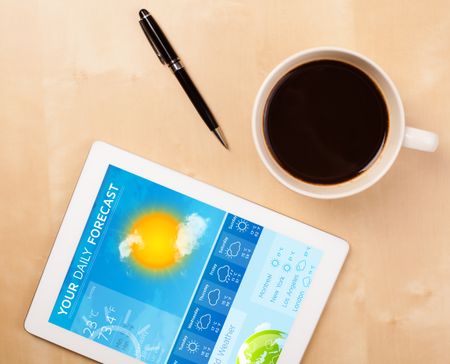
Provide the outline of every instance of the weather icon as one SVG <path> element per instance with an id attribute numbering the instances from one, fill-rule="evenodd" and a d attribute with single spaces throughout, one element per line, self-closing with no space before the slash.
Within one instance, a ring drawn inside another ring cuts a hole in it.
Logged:
<path id="1" fill-rule="evenodd" d="M 303 271 L 305 269 L 306 265 L 306 260 L 301 260 L 296 266 L 296 270 L 299 271 Z"/>
<path id="2" fill-rule="evenodd" d="M 199 242 L 207 227 L 208 220 L 195 213 L 189 215 L 182 219 L 170 213 L 163 211 L 156 211 L 144 214 L 136 219 L 125 239 L 119 243 L 119 251 L 121 260 L 131 258 L 139 265 L 144 268 L 152 271 L 156 271 L 169 269 L 177 265 L 184 257 L 189 255 L 199 246 Z"/>
<path id="3" fill-rule="evenodd" d="M 239 253 L 241 248 L 241 242 L 239 241 L 235 241 L 229 246 L 225 253 L 227 257 L 232 258 L 236 257 Z"/>
<path id="4" fill-rule="evenodd" d="M 211 314 L 203 314 L 198 320 L 196 324 L 197 329 L 200 331 L 207 330 L 211 322 Z"/>
<path id="5" fill-rule="evenodd" d="M 199 344 L 198 342 L 194 340 L 190 340 L 187 344 L 186 346 L 187 350 L 190 354 L 192 354 L 196 353 L 199 349 Z"/>
<path id="6" fill-rule="evenodd" d="M 211 306 L 216 306 L 220 298 L 220 290 L 218 289 L 214 289 L 208 293 L 208 301 Z"/>
<path id="7" fill-rule="evenodd" d="M 247 231 L 249 227 L 249 222 L 243 219 L 239 219 L 236 224 L 236 228 L 239 232 L 243 233 Z"/>
<path id="8" fill-rule="evenodd" d="M 310 286 L 311 282 L 311 278 L 308 276 L 304 278 L 303 279 L 303 286 L 306 288 Z"/>
<path id="9" fill-rule="evenodd" d="M 225 265 L 218 269 L 217 272 L 218 280 L 223 283 L 228 283 L 230 280 L 230 269 L 231 269 L 229 265 Z"/>

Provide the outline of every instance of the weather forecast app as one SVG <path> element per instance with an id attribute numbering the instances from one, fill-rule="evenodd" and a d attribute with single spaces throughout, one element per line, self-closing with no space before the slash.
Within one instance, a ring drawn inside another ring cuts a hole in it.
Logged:
<path id="1" fill-rule="evenodd" d="M 109 166 L 49 319 L 54 324 L 147 363 L 176 363 L 181 364 L 204 363 L 276 363 L 296 315 L 301 309 L 306 292 L 313 283 L 314 274 L 321 259 L 321 251 L 267 229 L 250 221 L 231 214 L 113 166 Z"/>

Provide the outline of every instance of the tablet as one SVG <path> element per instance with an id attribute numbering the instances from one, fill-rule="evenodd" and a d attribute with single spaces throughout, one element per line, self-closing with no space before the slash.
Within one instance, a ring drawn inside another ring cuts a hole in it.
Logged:
<path id="1" fill-rule="evenodd" d="M 96 142 L 92 147 L 69 205 L 25 321 L 25 329 L 31 333 L 98 361 L 108 363 L 167 363 L 174 364 L 215 363 L 299 363 L 348 252 L 348 244 L 339 238 L 102 142 Z"/>

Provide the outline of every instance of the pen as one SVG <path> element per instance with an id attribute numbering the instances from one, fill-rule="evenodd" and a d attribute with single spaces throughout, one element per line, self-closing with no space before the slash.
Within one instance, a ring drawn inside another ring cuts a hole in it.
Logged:
<path id="1" fill-rule="evenodd" d="M 139 22 L 149 42 L 162 64 L 167 66 L 171 69 L 187 95 L 209 129 L 213 132 L 227 150 L 228 145 L 225 139 L 223 132 L 197 89 L 189 76 L 175 51 L 154 19 L 146 9 L 139 10 L 140 21 Z"/>

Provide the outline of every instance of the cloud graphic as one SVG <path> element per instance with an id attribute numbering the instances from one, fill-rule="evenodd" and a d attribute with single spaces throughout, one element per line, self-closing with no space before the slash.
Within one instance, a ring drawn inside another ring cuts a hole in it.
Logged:
<path id="1" fill-rule="evenodd" d="M 229 257 L 236 257 L 238 254 L 241 248 L 241 244 L 238 240 L 230 245 L 226 251 L 226 255 Z"/>
<path id="2" fill-rule="evenodd" d="M 230 277 L 230 267 L 229 265 L 225 265 L 217 270 L 217 272 L 218 280 L 223 283 L 226 282 L 228 282 Z"/>
<path id="3" fill-rule="evenodd" d="M 218 302 L 220 298 L 220 290 L 218 289 L 214 289 L 208 293 L 208 300 L 210 305 L 213 306 L 217 305 Z"/>
<path id="4" fill-rule="evenodd" d="M 198 246 L 199 240 L 203 235 L 207 227 L 208 220 L 200 216 L 196 212 L 184 218 L 186 219 L 179 225 L 178 236 L 176 241 L 176 245 L 179 251 L 181 257 L 188 255 Z"/>
<path id="5" fill-rule="evenodd" d="M 126 239 L 122 241 L 119 245 L 119 250 L 120 258 L 123 259 L 127 257 L 131 254 L 131 247 L 135 244 L 142 244 L 143 242 L 141 236 L 138 234 L 135 233 L 128 235 Z"/>
<path id="6" fill-rule="evenodd" d="M 264 322 L 260 324 L 254 329 L 255 334 L 256 333 L 262 331 L 271 329 L 271 324 L 268 322 Z"/>
<path id="7" fill-rule="evenodd" d="M 211 314 L 205 314 L 200 317 L 196 324 L 198 330 L 202 331 L 207 329 L 209 326 L 211 322 Z"/>

